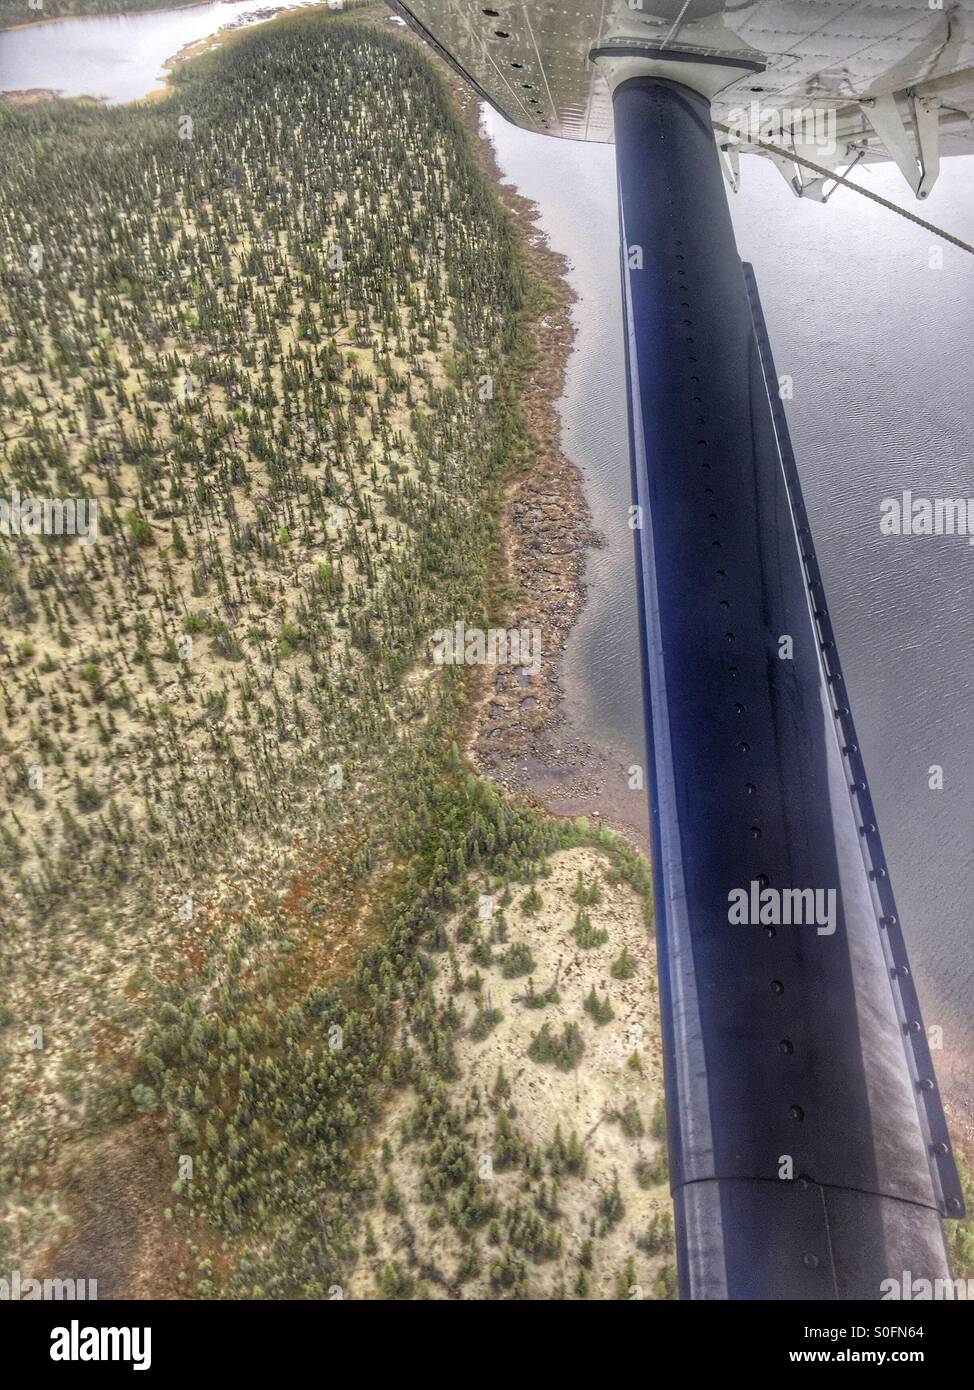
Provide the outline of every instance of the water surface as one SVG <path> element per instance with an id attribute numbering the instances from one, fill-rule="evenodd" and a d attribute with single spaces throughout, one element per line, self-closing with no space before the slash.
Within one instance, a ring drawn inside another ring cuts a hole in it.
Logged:
<path id="1" fill-rule="evenodd" d="M 64 97 L 95 96 L 114 104 L 136 100 L 164 86 L 164 63 L 187 45 L 202 41 L 222 27 L 264 15 L 276 7 L 272 0 L 215 0 L 211 3 L 181 9 L 129 15 L 100 16 L 51 22 L 0 33 L 0 90 L 51 90 Z M 322 0 L 288 0 L 286 8 L 302 7 Z"/>

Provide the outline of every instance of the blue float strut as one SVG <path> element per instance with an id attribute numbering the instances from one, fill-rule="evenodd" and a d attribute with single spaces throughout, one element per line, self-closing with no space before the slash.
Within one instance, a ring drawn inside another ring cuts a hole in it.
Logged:
<path id="1" fill-rule="evenodd" d="M 962 1196 L 829 621 L 757 294 L 738 258 L 707 98 L 675 81 L 635 76 L 614 90 L 637 560 L 646 704 L 669 1151 L 682 1297 L 777 1299 L 881 1298 L 894 1280 L 950 1277 L 941 1217 L 963 1213 Z"/>

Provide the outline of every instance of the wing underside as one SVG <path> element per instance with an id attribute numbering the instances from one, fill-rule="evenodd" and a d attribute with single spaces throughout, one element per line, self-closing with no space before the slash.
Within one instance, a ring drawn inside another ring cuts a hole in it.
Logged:
<path id="1" fill-rule="evenodd" d="M 612 141 L 612 106 L 606 79 L 589 57 L 592 49 L 616 42 L 757 63 L 764 71 L 747 71 L 713 100 L 713 119 L 736 130 L 740 150 L 762 153 L 760 138 L 770 134 L 795 152 L 821 147 L 824 126 L 836 148 L 822 162 L 835 169 L 859 161 L 895 159 L 921 196 L 924 156 L 974 153 L 974 0 L 947 1 L 936 9 L 926 0 L 530 0 L 408 0 L 395 6 L 510 121 L 528 130 L 563 138 L 601 142 Z"/>

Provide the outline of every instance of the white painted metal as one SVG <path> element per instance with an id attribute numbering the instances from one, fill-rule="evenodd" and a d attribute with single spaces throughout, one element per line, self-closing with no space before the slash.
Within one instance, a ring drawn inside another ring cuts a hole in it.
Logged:
<path id="1" fill-rule="evenodd" d="M 635 77 L 646 76 L 661 78 L 687 86 L 713 101 L 717 95 L 750 71 L 739 62 L 731 58 L 708 62 L 693 62 L 694 54 L 671 48 L 653 50 L 653 57 L 616 36 L 610 36 L 604 45 L 592 50 L 590 58 L 606 80 L 610 93 L 621 83 Z"/>
<path id="2" fill-rule="evenodd" d="M 914 96 L 914 113 L 919 151 L 919 159 L 922 176 L 917 192 L 918 197 L 926 198 L 934 185 L 940 173 L 940 127 L 941 105 L 940 99 L 937 95 L 921 96 Z"/>
<path id="3" fill-rule="evenodd" d="M 746 72 L 714 95 L 714 118 L 727 124 L 758 102 L 761 121 L 778 114 L 787 124 L 797 110 L 827 111 L 837 136 L 837 150 L 824 158 L 820 147 L 815 162 L 836 168 L 854 158 L 903 160 L 913 189 L 922 196 L 933 185 L 940 155 L 974 152 L 974 0 L 830 0 L 406 0 L 397 7 L 432 39 L 502 113 L 519 126 L 565 138 L 600 141 L 613 139 L 609 75 L 590 60 L 591 49 L 627 42 L 727 59 L 729 67 L 746 59 L 766 64 L 764 72 Z M 893 126 L 890 149 L 863 104 L 897 97 L 910 147 L 909 163 Z"/>
<path id="4" fill-rule="evenodd" d="M 736 193 L 740 191 L 741 180 L 739 144 L 735 139 L 730 139 L 718 146 L 721 158 L 721 165 L 724 176 L 732 192 Z"/>

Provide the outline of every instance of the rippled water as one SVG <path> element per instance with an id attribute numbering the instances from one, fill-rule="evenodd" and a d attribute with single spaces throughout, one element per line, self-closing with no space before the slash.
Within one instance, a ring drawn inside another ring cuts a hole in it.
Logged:
<path id="1" fill-rule="evenodd" d="M 971 407 L 974 324 L 974 258 L 946 245 L 943 270 L 929 267 L 934 236 L 843 189 L 824 207 L 794 198 L 773 165 L 745 158 L 744 190 L 732 200 L 740 254 L 755 265 L 779 371 L 795 378 L 789 421 L 852 702 L 915 971 L 924 985 L 928 1022 L 946 1022 L 958 1032 L 970 1022 L 974 1000 L 974 552 L 965 537 L 885 538 L 879 532 L 880 500 L 910 487 L 916 495 L 974 498 L 974 418 Z M 590 602 L 568 648 L 571 697 L 584 700 L 590 725 L 638 761 L 642 736 L 631 541 L 626 525 L 629 482 L 613 151 L 606 147 L 573 145 L 521 132 L 488 110 L 484 118 L 504 174 L 535 202 L 552 246 L 570 257 L 577 337 L 562 404 L 565 449 L 584 471 L 594 517 L 608 544 L 590 557 Z M 941 183 L 921 209 L 927 219 L 974 242 L 974 157 L 946 160 Z M 870 188 L 903 205 L 916 204 L 895 168 L 883 165 L 860 175 Z M 944 766 L 945 790 L 929 790 L 928 768 Z"/>
<path id="2" fill-rule="evenodd" d="M 217 0 L 213 3 L 176 10 L 123 16 L 108 16 L 60 21 L 0 33 L 0 90 L 52 90 L 67 98 L 85 95 L 105 98 L 112 104 L 135 100 L 163 87 L 163 64 L 184 47 L 208 37 L 223 26 L 274 8 L 273 0 Z M 288 9 L 322 0 L 287 0 Z"/>

